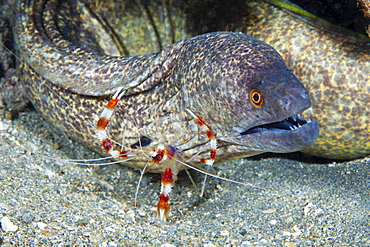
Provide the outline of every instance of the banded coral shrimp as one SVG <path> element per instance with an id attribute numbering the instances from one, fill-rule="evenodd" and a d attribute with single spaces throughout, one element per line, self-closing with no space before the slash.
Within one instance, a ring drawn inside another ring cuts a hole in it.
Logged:
<path id="1" fill-rule="evenodd" d="M 162 190 L 157 213 L 159 217 L 162 221 L 166 220 L 169 211 L 168 196 L 170 192 L 177 175 L 177 169 L 182 169 L 185 167 L 193 169 L 210 176 L 232 182 L 259 188 L 261 187 L 250 184 L 236 182 L 236 181 L 220 177 L 201 168 L 189 163 L 195 159 L 206 165 L 212 165 L 216 158 L 217 146 L 216 138 L 213 133 L 202 120 L 195 115 L 190 109 L 186 109 L 186 113 L 190 121 L 194 121 L 198 127 L 198 131 L 209 139 L 210 151 L 198 151 L 205 153 L 208 158 L 198 158 L 197 155 L 188 156 L 185 158 L 180 147 L 172 143 L 168 144 L 164 144 L 159 141 L 153 149 L 153 147 L 147 148 L 144 139 L 139 139 L 144 136 L 142 132 L 137 134 L 137 146 L 126 146 L 125 142 L 113 141 L 105 131 L 110 119 L 114 115 L 113 111 L 121 96 L 121 92 L 119 90 L 109 102 L 104 110 L 102 108 L 100 117 L 97 123 L 98 129 L 97 136 L 103 143 L 103 147 L 111 156 L 104 158 L 98 158 L 94 160 L 88 159 L 69 159 L 63 160 L 51 158 L 57 160 L 70 163 L 81 164 L 88 166 L 100 166 L 107 165 L 129 161 L 138 157 L 143 157 L 147 159 L 147 165 L 142 169 L 141 176 L 153 167 L 150 163 L 154 164 L 164 170 L 164 179 L 162 179 Z M 166 125 L 168 121 L 172 121 L 171 118 L 160 118 L 151 125 L 161 124 Z M 124 159 L 120 161 L 111 161 L 107 162 L 104 160 L 119 157 Z M 95 129 L 95 124 L 85 121 L 86 125 Z M 117 150 L 111 149 L 114 143 L 120 148 Z M 70 106 L 66 103 L 67 108 L 75 112 Z M 98 164 L 90 164 L 94 161 L 101 162 Z M 203 195 L 204 185 L 200 193 Z M 76 117 L 79 117 L 78 112 L 76 112 Z M 64 101 L 61 97 L 59 100 Z M 59 95 L 55 94 L 57 98 Z M 136 191 L 135 200 L 137 196 Z"/>

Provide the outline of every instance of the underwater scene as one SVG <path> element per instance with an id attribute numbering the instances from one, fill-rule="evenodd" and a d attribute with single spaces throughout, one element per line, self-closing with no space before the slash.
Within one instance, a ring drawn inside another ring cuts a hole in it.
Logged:
<path id="1" fill-rule="evenodd" d="M 370 246 L 370 158 L 370 4 L 368 0 L 337 1 L 233 0 L 158 1 L 134 0 L 3 0 L 0 7 L 0 246 L 276 246 Z"/>

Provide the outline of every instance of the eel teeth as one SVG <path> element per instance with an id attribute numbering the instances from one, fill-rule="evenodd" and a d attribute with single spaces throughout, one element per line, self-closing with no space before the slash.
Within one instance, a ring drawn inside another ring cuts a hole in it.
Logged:
<path id="1" fill-rule="evenodd" d="M 262 131 L 277 130 L 289 130 L 293 131 L 298 129 L 305 125 L 306 124 L 312 122 L 312 120 L 308 118 L 309 119 L 304 119 L 299 116 L 301 116 L 299 113 L 298 115 L 292 116 L 284 120 L 279 122 L 275 122 L 254 127 L 246 131 L 241 133 L 241 135 L 245 135 L 254 133 Z"/>

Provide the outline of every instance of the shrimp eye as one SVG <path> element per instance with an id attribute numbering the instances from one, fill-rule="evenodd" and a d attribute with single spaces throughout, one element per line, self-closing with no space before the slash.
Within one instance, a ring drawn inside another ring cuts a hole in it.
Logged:
<path id="1" fill-rule="evenodd" d="M 260 90 L 254 89 L 253 89 L 250 94 L 250 99 L 254 106 L 259 107 L 257 108 L 263 107 L 264 103 L 264 101 L 263 97 L 259 91 Z"/>

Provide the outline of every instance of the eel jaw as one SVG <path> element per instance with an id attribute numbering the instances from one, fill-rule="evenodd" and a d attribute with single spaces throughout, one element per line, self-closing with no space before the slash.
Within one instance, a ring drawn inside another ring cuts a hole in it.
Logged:
<path id="1" fill-rule="evenodd" d="M 272 152 L 281 153 L 299 151 L 315 142 L 319 135 L 319 124 L 314 120 L 301 118 L 299 114 L 298 115 L 292 116 L 282 121 L 255 126 L 239 134 L 240 135 L 245 145 L 264 152 Z"/>

